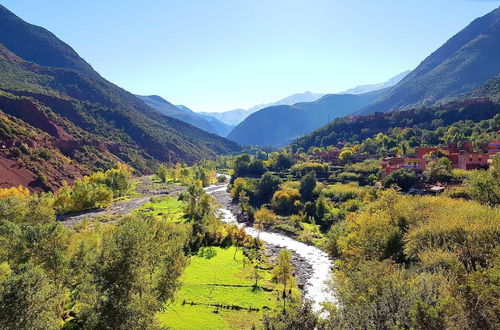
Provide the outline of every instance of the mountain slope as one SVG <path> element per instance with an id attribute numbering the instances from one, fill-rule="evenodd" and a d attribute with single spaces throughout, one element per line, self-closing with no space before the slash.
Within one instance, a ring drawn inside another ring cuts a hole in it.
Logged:
<path id="1" fill-rule="evenodd" d="M 194 115 L 203 119 L 209 123 L 214 129 L 216 133 L 217 134 L 223 137 L 227 137 L 227 136 L 232 130 L 235 126 L 233 125 L 229 125 L 213 117 L 203 113 L 199 113 L 194 111 L 183 105 L 177 105 L 177 108 L 187 113 Z"/>
<path id="2" fill-rule="evenodd" d="M 310 132 L 326 124 L 331 120 L 337 117 L 344 116 L 358 110 L 381 96 L 386 90 L 382 90 L 369 93 L 356 95 L 346 94 L 335 94 L 327 95 L 314 102 L 299 103 L 292 105 L 286 105 L 269 107 L 261 110 L 251 115 L 241 123 L 229 134 L 228 138 L 241 144 L 268 146 L 282 146 L 290 142 L 294 139 Z"/>
<path id="3" fill-rule="evenodd" d="M 426 106 L 404 110 L 398 110 L 385 113 L 380 113 L 358 116 L 338 118 L 327 125 L 316 130 L 298 139 L 293 142 L 294 148 L 302 148 L 306 150 L 312 146 L 323 147 L 345 142 L 358 143 L 365 139 L 374 137 L 378 133 L 386 133 L 395 128 L 417 128 L 428 130 L 434 130 L 440 127 L 445 127 L 460 121 L 471 121 L 475 122 L 496 117 L 500 114 L 500 74 L 487 82 L 472 92 L 461 96 L 455 100 L 441 105 Z M 430 138 L 434 134 L 429 134 Z"/>
<path id="4" fill-rule="evenodd" d="M 214 118 L 210 117 L 206 118 L 206 116 L 196 113 L 184 106 L 176 106 L 161 97 L 156 95 L 145 96 L 135 95 L 146 104 L 154 109 L 167 116 L 183 121 L 210 133 L 216 134 L 220 136 L 226 136 L 232 128 Z"/>
<path id="5" fill-rule="evenodd" d="M 161 115 L 133 95 L 104 79 L 68 46 L 44 29 L 27 24 L 0 5 L 0 89 L 15 95 L 28 97 L 46 107 L 55 114 L 69 121 L 82 132 L 86 132 L 103 141 L 105 149 L 123 161 L 129 162 L 140 171 L 149 172 L 158 161 L 183 161 L 191 163 L 204 158 L 213 158 L 218 154 L 240 150 L 236 144 L 220 137 L 203 131 L 179 120 Z M 29 125 L 36 124 L 27 115 L 25 119 Z M 8 113 L 10 109 L 2 109 Z"/>
<path id="6" fill-rule="evenodd" d="M 389 92 L 378 100 L 360 111 L 359 114 L 364 114 L 401 109 L 422 105 L 428 105 L 448 100 L 464 93 L 472 91 L 500 72 L 500 7 L 488 14 L 475 20 L 471 24 L 454 36 L 428 57 Z"/>

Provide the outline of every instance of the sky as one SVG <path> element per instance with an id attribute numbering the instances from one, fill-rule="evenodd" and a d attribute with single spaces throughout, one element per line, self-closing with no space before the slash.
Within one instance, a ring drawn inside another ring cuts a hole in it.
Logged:
<path id="1" fill-rule="evenodd" d="M 500 6 L 500 0 L 245 0 L 49 0 L 0 0 L 1 4 L 28 22 L 45 27 L 71 46 L 105 78 L 133 93 L 145 95 L 157 94 L 175 104 L 183 104 L 196 111 L 224 111 L 272 102 L 292 94 L 307 91 L 322 93 L 339 92 L 361 84 L 383 82 L 407 69 L 413 69 L 426 57 L 473 20 Z"/>

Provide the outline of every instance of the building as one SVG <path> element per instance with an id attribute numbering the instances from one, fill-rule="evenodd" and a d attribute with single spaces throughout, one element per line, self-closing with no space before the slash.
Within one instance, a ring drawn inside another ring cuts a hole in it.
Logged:
<path id="1" fill-rule="evenodd" d="M 384 178 L 397 170 L 405 168 L 412 169 L 418 172 L 424 172 L 428 163 L 436 159 L 423 157 L 432 152 L 440 152 L 451 161 L 452 168 L 459 169 L 470 170 L 488 168 L 491 163 L 492 157 L 500 152 L 500 139 L 492 140 L 488 145 L 488 152 L 473 152 L 473 144 L 469 141 L 465 141 L 458 146 L 457 144 L 448 144 L 446 149 L 434 147 L 417 148 L 417 157 L 393 157 L 385 158 L 381 163 L 383 169 L 382 178 Z"/>
<path id="2" fill-rule="evenodd" d="M 458 169 L 470 170 L 479 169 L 488 167 L 488 162 L 490 155 L 489 153 L 464 153 L 458 155 Z"/>
<path id="3" fill-rule="evenodd" d="M 491 141 L 488 145 L 488 153 L 493 154 L 500 153 L 500 139 L 498 139 Z"/>

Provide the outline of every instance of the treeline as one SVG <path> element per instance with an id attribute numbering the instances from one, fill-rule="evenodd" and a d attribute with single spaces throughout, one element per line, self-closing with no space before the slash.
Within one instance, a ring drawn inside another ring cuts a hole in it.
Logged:
<path id="1" fill-rule="evenodd" d="M 482 103 L 480 104 L 454 104 L 386 113 L 371 116 L 357 117 L 353 119 L 345 118 L 336 119 L 328 125 L 295 141 L 290 147 L 293 152 L 307 151 L 310 147 L 320 147 L 335 146 L 340 143 L 361 144 L 361 152 L 382 156 L 400 153 L 406 154 L 411 153 L 414 148 L 421 146 L 438 145 L 444 143 L 472 140 L 477 150 L 483 150 L 489 140 L 493 138 L 500 125 L 500 105 L 493 103 Z"/>
<path id="2" fill-rule="evenodd" d="M 206 187 L 217 182 L 218 179 L 215 170 L 215 163 L 208 161 L 206 161 L 190 167 L 183 163 L 177 163 L 174 165 L 160 165 L 156 171 L 156 175 L 160 181 L 164 183 L 168 182 L 181 184 L 186 186 L 194 184 L 199 186 Z"/>

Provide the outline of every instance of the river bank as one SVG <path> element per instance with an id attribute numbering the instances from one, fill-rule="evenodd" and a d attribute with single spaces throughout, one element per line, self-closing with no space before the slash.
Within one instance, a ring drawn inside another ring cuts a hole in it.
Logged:
<path id="1" fill-rule="evenodd" d="M 332 263 L 327 254 L 316 247 L 298 241 L 290 237 L 276 233 L 264 231 L 260 231 L 243 223 L 237 222 L 237 215 L 241 213 L 241 210 L 237 204 L 232 203 L 231 197 L 227 191 L 227 183 L 207 187 L 206 192 L 212 196 L 221 206 L 219 210 L 222 221 L 231 224 L 235 224 L 245 229 L 246 233 L 265 242 L 267 253 L 273 259 L 282 248 L 287 248 L 293 253 L 293 262 L 295 269 L 295 276 L 299 284 L 303 289 L 303 297 L 312 301 L 314 309 L 317 311 L 321 310 L 322 304 L 328 302 L 335 303 L 334 295 L 328 285 L 331 280 L 331 275 Z"/>

